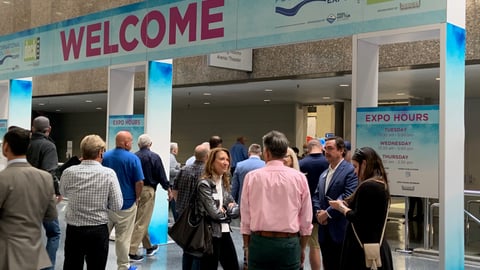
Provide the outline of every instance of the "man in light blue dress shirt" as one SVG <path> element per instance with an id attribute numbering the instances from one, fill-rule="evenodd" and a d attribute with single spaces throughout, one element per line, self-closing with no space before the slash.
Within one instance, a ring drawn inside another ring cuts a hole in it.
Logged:
<path id="1" fill-rule="evenodd" d="M 236 169 L 233 174 L 232 183 L 232 195 L 236 202 L 240 205 L 241 196 L 243 184 L 244 179 L 247 173 L 256 169 L 261 168 L 265 166 L 265 162 L 260 158 L 262 151 L 261 146 L 257 144 L 251 144 L 248 151 L 249 158 L 243 161 L 237 163 Z"/>

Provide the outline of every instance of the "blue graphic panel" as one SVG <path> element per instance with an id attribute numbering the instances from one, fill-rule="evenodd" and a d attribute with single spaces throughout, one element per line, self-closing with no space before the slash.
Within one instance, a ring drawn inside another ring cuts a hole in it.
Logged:
<path id="1" fill-rule="evenodd" d="M 149 118 L 147 123 L 148 133 L 155 138 L 155 145 L 157 146 L 158 152 L 164 162 L 169 159 L 169 150 L 172 102 L 172 85 L 173 81 L 172 70 L 172 64 L 161 62 L 152 61 L 148 63 L 148 79 L 146 95 L 146 114 Z M 167 193 L 162 189 L 158 189 L 156 193 L 156 198 L 153 216 L 149 227 L 149 231 L 152 243 L 163 244 L 167 243 L 168 239 L 168 206 Z M 168 166 L 166 174 L 169 175 Z"/>
<path id="2" fill-rule="evenodd" d="M 445 119 L 446 127 L 445 134 L 447 161 L 449 168 L 445 170 L 445 177 L 444 190 L 445 196 L 444 201 L 445 243 L 445 261 L 445 269 L 464 269 L 464 215 L 463 211 L 464 207 L 464 182 L 459 173 L 464 170 L 463 157 L 453 156 L 457 153 L 464 153 L 458 149 L 458 144 L 463 146 L 465 137 L 464 131 L 465 73 L 465 29 L 456 26 L 452 24 L 446 24 L 446 45 L 445 84 L 445 102 L 446 106 Z"/>
<path id="3" fill-rule="evenodd" d="M 31 129 L 31 124 L 32 98 L 32 80 L 10 80 L 10 88 L 9 111 L 9 125 L 13 125 L 21 127 L 27 129 Z"/>

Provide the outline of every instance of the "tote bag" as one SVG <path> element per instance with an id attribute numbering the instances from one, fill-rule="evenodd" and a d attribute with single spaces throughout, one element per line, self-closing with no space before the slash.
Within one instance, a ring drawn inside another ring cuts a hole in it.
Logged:
<path id="1" fill-rule="evenodd" d="M 195 216 L 195 204 L 191 203 L 182 213 L 178 219 L 168 231 L 169 236 L 187 253 L 197 256 L 201 256 L 204 254 L 213 254 L 212 233 L 212 229 L 210 224 L 206 220 L 204 216 Z"/>

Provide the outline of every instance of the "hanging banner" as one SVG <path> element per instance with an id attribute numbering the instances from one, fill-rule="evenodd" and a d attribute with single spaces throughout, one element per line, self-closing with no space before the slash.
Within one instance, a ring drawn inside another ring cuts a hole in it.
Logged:
<path id="1" fill-rule="evenodd" d="M 108 149 L 115 149 L 115 138 L 117 133 L 121 131 L 129 131 L 132 135 L 133 139 L 131 152 L 135 152 L 139 150 L 137 143 L 138 137 L 144 133 L 144 115 L 113 115 L 109 117 L 109 123 L 108 130 L 109 128 Z"/>
<path id="2" fill-rule="evenodd" d="M 75 18 L 0 37 L 0 79 L 5 79 L 55 73 L 150 60 L 174 58 L 291 43 L 348 36 L 361 33 L 446 22 L 446 0 L 272 0 L 268 1 L 248 0 L 186 0 L 182 1 L 158 0 L 141 2 Z"/>
<path id="3" fill-rule="evenodd" d="M 357 148 L 368 146 L 376 150 L 382 160 L 388 175 L 391 195 L 412 196 L 417 197 L 438 198 L 439 184 L 438 168 L 439 164 L 439 106 L 417 106 L 357 108 Z"/>

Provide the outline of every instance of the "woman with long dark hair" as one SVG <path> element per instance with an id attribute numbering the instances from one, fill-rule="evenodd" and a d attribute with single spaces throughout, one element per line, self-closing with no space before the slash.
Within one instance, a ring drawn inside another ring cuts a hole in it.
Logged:
<path id="1" fill-rule="evenodd" d="M 383 236 L 387 219 L 390 196 L 387 175 L 381 159 L 374 149 L 366 147 L 355 150 L 352 159 L 352 163 L 359 180 L 359 184 L 355 192 L 349 197 L 345 201 L 335 200 L 330 201 L 330 205 L 337 210 L 344 213 L 349 222 L 347 229 L 342 251 L 341 260 L 341 269 L 371 269 L 366 267 L 365 255 L 364 250 L 360 244 L 373 243 L 379 243 L 381 239 L 380 248 L 381 266 L 377 269 L 393 269 L 392 257 L 390 248 L 387 242 Z"/>
<path id="2" fill-rule="evenodd" d="M 224 148 L 214 148 L 209 154 L 203 173 L 197 185 L 197 200 L 198 210 L 205 215 L 212 225 L 212 232 L 213 254 L 204 254 L 201 260 L 201 270 L 217 270 L 219 261 L 223 269 L 234 270 L 238 270 L 239 266 L 236 252 L 234 244 L 230 234 L 231 230 L 229 224 L 232 218 L 237 218 L 239 215 L 239 208 L 230 193 L 230 155 L 228 150 Z"/>

